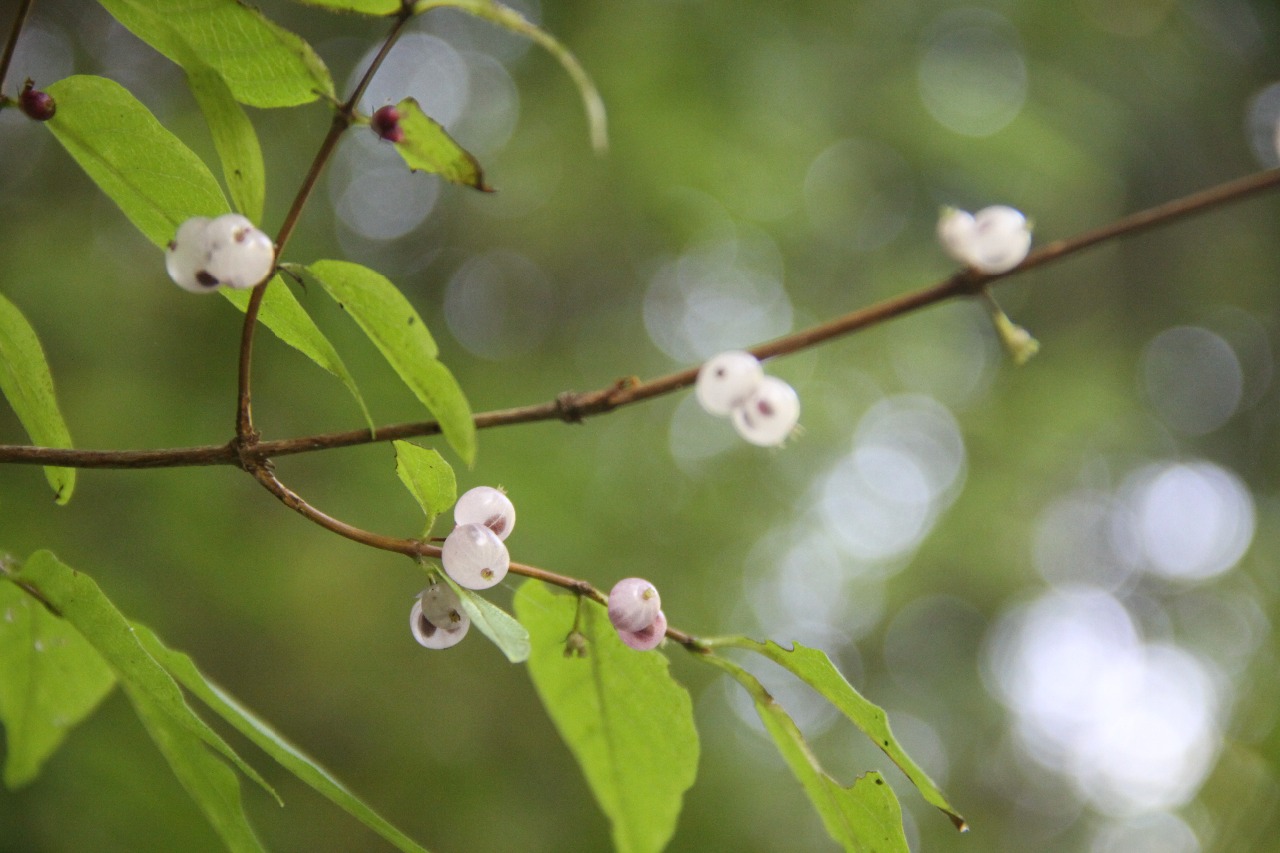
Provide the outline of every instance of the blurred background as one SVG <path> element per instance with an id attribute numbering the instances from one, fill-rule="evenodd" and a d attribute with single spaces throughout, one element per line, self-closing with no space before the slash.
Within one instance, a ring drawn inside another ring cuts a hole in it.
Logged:
<path id="1" fill-rule="evenodd" d="M 735 632 L 823 647 L 864 695 L 887 709 L 896 732 L 974 827 L 960 837 L 867 742 L 811 694 L 760 668 L 841 782 L 874 767 L 890 773 L 914 850 L 1187 853 L 1277 849 L 1280 670 L 1273 624 L 1280 616 L 1280 391 L 1276 377 L 1280 199 L 1272 195 L 1109 245 L 1000 284 L 999 300 L 1044 346 L 1024 369 L 1007 362 L 981 304 L 948 303 L 768 365 L 800 392 L 804 434 L 778 452 L 749 447 L 682 392 L 573 426 L 555 422 L 482 432 L 477 466 L 459 472 L 459 486 L 504 485 L 519 510 L 512 557 L 598 584 L 637 574 L 659 585 L 671 624 L 700 635 Z M 1015 205 L 1033 218 L 1042 243 L 1277 162 L 1280 14 L 1271 2 L 1180 0 L 758 2 L 754 0 L 519 0 L 514 6 L 564 40 L 596 79 L 610 111 L 611 151 L 593 155 L 576 92 L 552 59 L 519 39 L 446 10 L 417 20 L 369 91 L 367 111 L 411 94 L 481 160 L 497 194 L 482 195 L 406 172 L 391 148 L 359 129 L 345 138 L 287 251 L 287 260 L 352 259 L 392 277 L 419 307 L 477 411 L 537 402 L 632 375 L 655 376 L 935 281 L 953 270 L 932 234 L 940 206 Z M 431 851 L 606 851 L 609 830 L 526 677 L 479 635 L 445 654 L 418 648 L 405 623 L 423 574 L 404 559 L 358 547 L 305 523 L 232 468 L 83 473 L 71 505 L 55 508 L 38 468 L 0 468 L 0 548 L 21 556 L 43 546 L 94 577 L 129 616 L 149 624 Z M 9 109 L 0 114 L 0 286 L 40 333 L 76 443 L 87 448 L 150 448 L 224 442 L 232 435 L 239 314 L 219 298 L 195 299 L 168 282 L 161 258 L 40 127 Z M 195 851 L 220 847 L 117 690 L 25 790 L 0 793 L 0 850 Z M 690 688 L 703 741 L 700 777 L 688 796 L 671 851 L 790 851 L 834 848 L 738 690 L 671 648 L 672 672 Z M 22 39 L 7 89 L 85 72 L 120 80 L 216 168 L 211 141 L 179 72 L 91 3 L 41 0 Z M 374 446 L 280 460 L 280 477 L 329 513 L 384 533 L 415 535 L 420 514 L 396 479 L 390 447 Z M 361 414 L 337 382 L 264 333 L 255 362 L 255 416 L 268 438 L 359 427 Z M 381 850 L 381 840 L 233 737 L 287 800 L 283 811 L 249 785 L 244 797 L 264 840 L 277 850 Z M 326 108 L 253 113 L 268 158 L 268 231 L 275 230 L 329 121 Z M 317 291 L 298 292 L 356 375 L 379 423 L 425 416 L 359 331 Z M 267 1 L 266 13 L 311 40 L 345 91 L 386 24 Z M 26 441 L 6 408 L 0 441 Z M 514 576 L 493 598 L 509 605 Z M 17 3 L 0 0 L 6 30 Z"/>

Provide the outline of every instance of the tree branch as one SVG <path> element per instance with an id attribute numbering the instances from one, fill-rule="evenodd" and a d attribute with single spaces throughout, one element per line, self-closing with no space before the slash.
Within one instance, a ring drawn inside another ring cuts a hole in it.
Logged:
<path id="1" fill-rule="evenodd" d="M 793 353 L 956 297 L 976 294 L 992 283 L 1032 269 L 1054 263 L 1095 245 L 1176 221 L 1280 186 L 1280 168 L 1249 175 L 1130 215 L 1105 226 L 1046 244 L 1029 255 L 1019 266 L 1003 274 L 989 276 L 965 269 L 929 287 L 894 297 L 750 349 L 757 357 L 768 358 Z M 0 444 L 0 464 L 33 464 L 83 468 L 137 469 L 213 465 L 243 465 L 277 457 L 436 434 L 441 430 L 435 420 L 386 425 L 373 431 L 362 429 L 253 443 L 243 449 L 231 444 L 156 450 L 105 451 L 64 449 Z M 574 422 L 679 390 L 695 383 L 697 366 L 645 381 L 629 378 L 586 393 L 566 392 L 545 403 L 474 414 L 477 430 L 549 420 Z"/>
<path id="2" fill-rule="evenodd" d="M 3 53 L 0 57 L 0 89 L 1 89 L 9 71 L 19 38 L 24 26 L 34 0 L 21 0 L 12 26 L 4 48 Z"/>

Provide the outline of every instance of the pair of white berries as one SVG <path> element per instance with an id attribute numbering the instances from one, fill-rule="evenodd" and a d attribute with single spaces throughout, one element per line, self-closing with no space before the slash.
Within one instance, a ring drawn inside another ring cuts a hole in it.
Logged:
<path id="1" fill-rule="evenodd" d="M 445 539 L 442 549 L 441 562 L 445 572 L 460 586 L 474 590 L 487 589 L 499 583 L 509 571 L 510 557 L 504 541 L 514 527 L 516 517 L 513 505 L 504 493 L 492 487 L 483 486 L 470 489 L 460 497 L 454 507 L 455 528 Z M 470 627 L 470 622 L 456 593 L 446 584 L 435 583 L 422 592 L 411 609 L 410 623 L 413 636 L 424 647 L 436 649 L 447 648 L 459 642 Z"/>
<path id="2" fill-rule="evenodd" d="M 276 252 L 271 238 L 259 229 L 247 218 L 238 214 L 225 214 L 216 218 L 194 217 L 182 223 L 166 250 L 166 269 L 173 281 L 185 290 L 198 293 L 211 292 L 221 285 L 240 290 L 252 288 L 266 279 L 275 268 Z"/>
<path id="3" fill-rule="evenodd" d="M 735 350 L 722 353 L 708 360 L 699 371 L 695 387 L 695 396 L 705 411 L 716 416 L 729 417 L 739 435 L 750 443 L 760 446 L 780 446 L 792 433 L 798 421 L 801 406 L 796 392 L 788 383 L 776 377 L 764 375 L 760 361 L 748 352 Z"/>
<path id="4" fill-rule="evenodd" d="M 998 205 L 985 208 L 974 214 L 952 208 L 943 209 L 937 227 L 937 235 L 944 249 L 952 258 L 981 273 L 998 274 L 1011 270 L 1026 258 L 1032 241 L 1031 226 L 1021 212 L 1008 206 Z"/>
<path id="5" fill-rule="evenodd" d="M 661 608 L 661 600 L 655 586 L 646 580 L 632 577 L 624 579 L 615 584 L 609 595 L 607 608 L 610 621 L 623 643 L 634 649 L 642 651 L 651 650 L 660 644 L 667 630 L 667 620 Z"/>

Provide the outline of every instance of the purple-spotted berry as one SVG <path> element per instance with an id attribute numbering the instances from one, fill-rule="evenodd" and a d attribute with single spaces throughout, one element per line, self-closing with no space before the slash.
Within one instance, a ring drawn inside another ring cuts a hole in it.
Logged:
<path id="1" fill-rule="evenodd" d="M 457 501 L 454 508 L 455 523 L 459 525 L 472 523 L 484 525 L 494 532 L 499 538 L 505 540 L 510 534 L 515 524 L 516 516 L 512 502 L 501 490 L 487 486 L 479 486 L 466 491 Z"/>
<path id="2" fill-rule="evenodd" d="M 736 430 L 746 441 L 759 446 L 774 446 L 782 444 L 792 433 L 798 421 L 800 410 L 800 402 L 794 389 L 783 380 L 770 376 L 765 376 L 753 394 L 742 404 L 732 409 L 731 420 Z"/>
<path id="3" fill-rule="evenodd" d="M 441 562 L 446 573 L 461 586 L 476 590 L 489 588 L 500 582 L 508 571 L 510 560 L 506 546 L 493 530 L 480 523 L 459 524 L 446 538 L 442 548 Z"/>
<path id="4" fill-rule="evenodd" d="M 742 404 L 757 388 L 763 377 L 763 370 L 759 360 L 749 353 L 735 350 L 721 353 L 708 360 L 699 371 L 695 387 L 695 395 L 699 403 L 709 414 L 726 417 L 737 406 Z"/>
<path id="5" fill-rule="evenodd" d="M 424 601 L 428 591 L 424 591 L 423 595 L 416 599 L 411 609 L 410 620 L 411 631 L 416 641 L 425 648 L 440 649 L 448 648 L 460 642 L 469 630 L 471 620 L 460 609 L 456 611 L 458 621 L 449 621 L 443 626 L 428 619 L 424 612 Z"/>

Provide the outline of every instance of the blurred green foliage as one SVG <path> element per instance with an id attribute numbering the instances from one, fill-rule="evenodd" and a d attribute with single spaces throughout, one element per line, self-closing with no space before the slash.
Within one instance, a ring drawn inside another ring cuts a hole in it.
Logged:
<path id="1" fill-rule="evenodd" d="M 510 141 L 480 156 L 493 196 L 446 186 L 427 221 L 394 241 L 364 240 L 340 222 L 323 183 L 284 259 L 344 257 L 380 270 L 407 292 L 477 412 L 689 366 L 662 352 L 645 329 L 646 293 L 666 263 L 710 242 L 769 246 L 797 327 L 939 279 L 951 270 L 932 234 L 938 207 L 1009 203 L 1029 213 L 1043 243 L 1275 162 L 1274 117 L 1256 97 L 1280 77 L 1280 18 L 1270 3 L 1173 4 L 1172 0 L 953 3 L 576 0 L 543 4 L 541 20 L 592 73 L 610 109 L 610 154 L 593 156 L 574 88 L 549 56 L 519 51 L 445 10 L 416 23 L 455 44 L 505 56 L 521 107 Z M 476 467 L 458 470 L 458 486 L 504 485 L 521 515 L 512 558 L 597 583 L 640 574 L 659 585 L 671 624 L 698 634 L 760 630 L 750 600 L 769 534 L 785 535 L 814 512 L 814 486 L 847 459 L 859 420 L 885 395 L 930 394 L 955 415 L 966 452 L 961 486 L 918 546 L 843 602 L 848 641 L 826 649 L 866 697 L 887 708 L 900 736 L 974 828 L 961 837 L 873 752 L 837 726 L 817 738 L 819 757 L 847 784 L 864 769 L 885 769 L 921 850 L 1105 851 L 1117 821 L 1019 748 L 1012 717 L 983 680 L 1001 614 L 1048 589 L 1035 564 L 1044 511 L 1080 488 L 1112 492 L 1148 461 L 1205 459 L 1236 473 L 1253 493 L 1253 543 L 1238 566 L 1208 582 L 1135 579 L 1123 592 L 1147 638 L 1183 645 L 1217 665 L 1222 745 L 1198 794 L 1177 812 L 1204 850 L 1264 850 L 1275 843 L 1280 672 L 1269 626 L 1280 614 L 1276 338 L 1279 200 L 1263 197 L 1111 245 L 1001 284 L 1001 303 L 1044 347 L 1024 369 L 1003 363 L 980 306 L 946 304 L 770 365 L 801 393 L 803 436 L 776 454 L 725 440 L 726 450 L 692 459 L 688 442 L 719 442 L 720 421 L 681 418 L 684 393 L 573 425 L 547 423 L 481 432 Z M 305 523 L 232 468 L 81 473 L 74 501 L 55 508 L 38 467 L 0 468 L 0 547 L 21 556 L 44 546 L 91 575 L 126 614 L 147 624 L 429 850 L 608 850 L 609 830 L 524 672 L 478 636 L 446 653 L 424 653 L 404 628 L 422 573 L 402 557 L 368 551 Z M 9 109 L 0 114 L 0 287 L 40 334 L 77 447 L 146 448 L 224 442 L 232 435 L 239 312 L 172 287 L 160 257 L 40 128 Z M 0 848 L 14 851 L 219 849 L 216 841 L 118 692 L 69 737 L 32 786 L 0 794 Z M 691 688 L 704 747 L 671 851 L 827 849 L 820 822 L 763 734 L 736 719 L 722 678 L 671 649 L 672 671 Z M 210 164 L 217 155 L 179 70 L 121 31 L 93 3 L 37 2 L 26 41 L 35 52 L 10 77 L 101 73 L 125 84 Z M 1159 332 L 1187 323 L 1214 330 L 1237 352 L 1243 392 L 1232 417 L 1202 436 L 1171 430 L 1143 383 L 1144 351 Z M 538 333 L 521 353 L 496 359 L 472 354 L 445 320 L 450 280 L 468 261 L 498 248 L 526 257 L 546 281 Z M 397 481 L 392 447 L 372 446 L 279 460 L 280 478 L 331 514 L 384 533 L 416 534 L 421 512 Z M 254 414 L 268 438 L 359 427 L 358 406 L 315 366 L 264 334 L 255 361 Z M 289 776 L 259 761 L 287 807 L 246 786 L 246 807 L 273 849 L 376 850 L 377 838 Z M 329 120 L 323 105 L 251 114 L 265 145 L 268 231 L 279 222 Z M 298 294 L 352 369 L 377 422 L 418 420 L 422 412 L 367 342 L 317 291 Z M 270 1 L 266 14 L 305 36 L 342 82 L 386 24 Z M 792 578 L 816 607 L 832 595 L 816 567 L 811 586 Z M 957 31 L 999 51 L 954 54 Z M 18 420 L 3 410 L 0 438 L 22 441 Z M 1248 632 L 1214 613 L 1255 612 Z"/>

